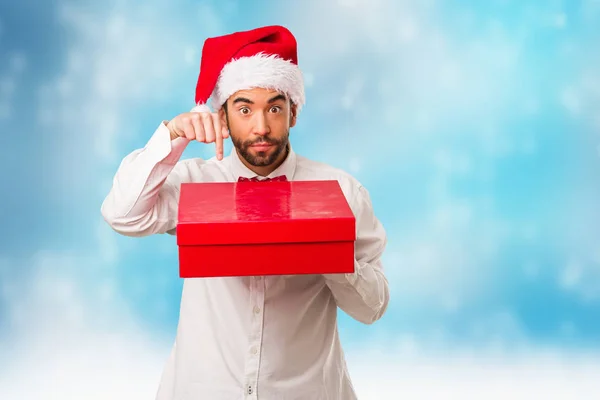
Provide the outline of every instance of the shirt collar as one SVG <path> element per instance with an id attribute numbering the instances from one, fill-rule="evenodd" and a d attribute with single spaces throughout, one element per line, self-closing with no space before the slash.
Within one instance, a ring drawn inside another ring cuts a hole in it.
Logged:
<path id="1" fill-rule="evenodd" d="M 296 167 L 296 155 L 292 148 L 292 144 L 288 142 L 288 154 L 282 164 L 270 174 L 266 177 L 271 178 L 285 175 L 288 181 L 294 180 L 293 179 Z M 234 178 L 234 181 L 238 181 L 239 177 L 251 178 L 258 177 L 258 175 L 243 164 L 234 146 L 233 147 L 230 155 L 231 161 L 231 172 Z"/>

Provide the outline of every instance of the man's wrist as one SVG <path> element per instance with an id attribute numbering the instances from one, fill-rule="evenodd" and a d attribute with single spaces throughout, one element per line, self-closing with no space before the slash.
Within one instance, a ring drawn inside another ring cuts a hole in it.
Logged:
<path id="1" fill-rule="evenodd" d="M 170 121 L 164 120 L 162 122 L 164 125 L 169 131 L 171 141 L 172 141 L 178 138 L 179 136 L 172 131 L 169 126 Z"/>

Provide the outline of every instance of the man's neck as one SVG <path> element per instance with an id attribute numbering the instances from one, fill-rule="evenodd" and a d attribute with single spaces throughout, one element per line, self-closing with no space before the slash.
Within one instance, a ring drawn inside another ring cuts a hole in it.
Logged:
<path id="1" fill-rule="evenodd" d="M 259 176 L 266 177 L 280 166 L 286 159 L 289 154 L 289 148 L 290 146 L 288 142 L 285 151 L 280 154 L 277 160 L 271 164 L 267 166 L 254 166 L 250 164 L 242 157 L 240 155 L 236 148 L 235 150 L 238 157 L 245 166 Z"/>

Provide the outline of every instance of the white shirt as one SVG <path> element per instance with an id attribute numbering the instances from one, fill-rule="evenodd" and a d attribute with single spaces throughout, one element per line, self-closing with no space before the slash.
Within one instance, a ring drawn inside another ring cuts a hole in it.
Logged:
<path id="1" fill-rule="evenodd" d="M 285 175 L 288 180 L 337 180 L 356 218 L 357 239 L 355 243 L 355 272 L 350 274 L 200 278 L 184 280 L 176 340 L 166 364 L 157 393 L 156 400 L 239 399 L 284 400 L 352 400 L 357 398 L 347 369 L 337 330 L 337 307 L 357 320 L 369 325 L 379 319 L 386 310 L 389 299 L 388 284 L 384 275 L 380 259 L 386 244 L 386 236 L 382 225 L 374 215 L 368 192 L 358 181 L 345 172 L 297 155 L 291 147 L 284 162 L 269 177 Z M 157 129 L 145 147 L 135 151 L 124 158 L 114 178 L 113 186 L 101 207 L 102 215 L 114 230 L 124 235 L 139 237 L 159 233 L 175 234 L 180 184 L 184 182 L 236 182 L 240 176 L 251 178 L 257 176 L 242 163 L 234 148 L 224 160 L 179 159 L 189 141 L 183 137 L 172 141 L 164 122 Z"/>

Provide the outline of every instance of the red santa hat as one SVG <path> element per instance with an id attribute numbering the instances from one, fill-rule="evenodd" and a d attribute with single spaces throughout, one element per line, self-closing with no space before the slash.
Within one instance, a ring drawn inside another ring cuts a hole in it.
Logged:
<path id="1" fill-rule="evenodd" d="M 210 98 L 214 112 L 218 111 L 231 95 L 240 90 L 255 88 L 259 87 L 276 90 L 287 95 L 296 106 L 298 113 L 305 102 L 304 86 L 302 74 L 298 66 L 297 47 L 296 39 L 289 30 L 281 26 L 267 26 L 255 29 L 207 39 L 203 47 L 199 77 L 197 82 L 195 99 L 196 105 L 191 111 L 209 112 L 208 102 Z"/>

